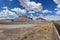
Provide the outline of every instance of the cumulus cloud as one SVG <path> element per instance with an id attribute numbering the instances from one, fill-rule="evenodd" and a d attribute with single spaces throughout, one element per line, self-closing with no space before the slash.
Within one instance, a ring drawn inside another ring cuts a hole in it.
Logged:
<path id="1" fill-rule="evenodd" d="M 15 13 L 15 12 L 10 11 L 9 9 L 5 9 L 5 10 L 0 11 L 0 19 L 12 19 L 18 17 Z"/>
<path id="2" fill-rule="evenodd" d="M 56 14 L 60 14 L 60 10 L 59 9 L 56 13 Z"/>
<path id="3" fill-rule="evenodd" d="M 56 15 L 55 16 L 53 15 L 49 15 L 44 17 L 43 18 L 49 21 L 53 20 L 58 21 L 56 20 L 60 20 L 60 16 Z"/>
<path id="4" fill-rule="evenodd" d="M 27 0 L 19 0 L 20 4 L 26 9 L 30 12 L 27 13 L 34 13 L 34 11 L 37 12 L 47 13 L 51 13 L 52 11 L 47 10 L 43 10 L 42 4 L 41 3 L 37 3 L 33 1 Z"/>
<path id="5" fill-rule="evenodd" d="M 52 13 L 52 11 L 47 10 L 43 10 L 42 13 Z"/>
<path id="6" fill-rule="evenodd" d="M 11 10 L 21 14 L 23 15 L 27 12 L 25 11 L 27 10 L 18 8 L 15 8 L 11 9 Z"/>
<path id="7" fill-rule="evenodd" d="M 53 0 L 56 4 L 60 4 L 60 0 Z"/>
<path id="8" fill-rule="evenodd" d="M 31 19 L 36 20 L 37 17 L 32 14 L 30 14 L 30 18 L 33 18 Z"/>
<path id="9" fill-rule="evenodd" d="M 8 7 L 1 7 L 4 9 L 0 11 L 0 19 L 8 19 L 13 18 L 11 19 L 15 18 L 21 15 L 21 13 L 23 15 L 27 12 L 25 11 L 27 10 L 18 8 L 8 9 Z M 18 14 L 17 15 L 17 13 L 18 13 Z M 19 14 L 20 14 L 20 15 L 19 15 Z"/>
<path id="10" fill-rule="evenodd" d="M 60 14 L 60 0 L 53 0 L 57 5 L 55 9 L 57 11 L 54 13 L 59 14 Z"/>
<path id="11" fill-rule="evenodd" d="M 60 4 L 59 5 L 58 3 L 57 8 L 60 8 Z"/>
<path id="12" fill-rule="evenodd" d="M 41 3 L 37 3 L 33 1 L 27 0 L 19 0 L 20 4 L 26 9 L 28 10 L 32 10 L 38 12 L 38 11 L 42 11 L 43 8 Z"/>

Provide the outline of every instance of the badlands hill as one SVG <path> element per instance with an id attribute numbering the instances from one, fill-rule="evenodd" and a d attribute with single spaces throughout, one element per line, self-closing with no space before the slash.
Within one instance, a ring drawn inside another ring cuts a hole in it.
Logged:
<path id="1" fill-rule="evenodd" d="M 20 17 L 13 19 L 6 19 L 0 20 L 0 24 L 37 24 L 42 22 L 46 22 L 46 20 L 42 18 L 38 18 L 35 20 L 34 20 L 31 18 L 24 16 L 20 16 Z"/>

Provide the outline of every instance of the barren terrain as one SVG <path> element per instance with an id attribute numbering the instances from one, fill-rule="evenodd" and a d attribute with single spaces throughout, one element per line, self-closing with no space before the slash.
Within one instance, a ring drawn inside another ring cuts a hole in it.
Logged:
<path id="1" fill-rule="evenodd" d="M 19 28 L 9 28 L 11 29 L 7 28 L 0 28 L 0 40 L 54 40 L 53 37 L 53 29 L 52 29 L 54 25 L 52 24 L 54 23 L 46 23 L 42 24 L 40 24 L 33 26 L 35 25 L 30 26 L 32 25 L 29 25 L 29 28 L 27 24 L 25 27 L 22 27 L 23 25 L 20 27 L 16 26 Z M 2 26 L 3 26 L 3 25 L 2 24 Z M 8 27 L 9 27 L 9 26 L 8 25 Z M 27 26 L 27 27 L 26 28 L 26 26 Z"/>

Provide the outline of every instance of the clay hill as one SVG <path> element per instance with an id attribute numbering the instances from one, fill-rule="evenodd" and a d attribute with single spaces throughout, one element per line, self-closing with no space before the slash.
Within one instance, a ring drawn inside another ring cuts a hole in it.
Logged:
<path id="1" fill-rule="evenodd" d="M 46 22 L 46 20 L 42 18 L 38 18 L 35 20 L 33 20 L 33 19 L 26 16 L 19 16 L 18 18 L 12 19 L 6 19 L 0 20 L 0 24 L 34 24 L 42 22 Z"/>

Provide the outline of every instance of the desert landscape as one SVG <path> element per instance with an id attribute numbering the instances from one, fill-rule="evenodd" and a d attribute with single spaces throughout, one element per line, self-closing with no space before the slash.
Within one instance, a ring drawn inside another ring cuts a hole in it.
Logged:
<path id="1" fill-rule="evenodd" d="M 0 0 L 0 40 L 60 40 L 60 0 Z"/>
<path id="2" fill-rule="evenodd" d="M 47 23 L 35 24 L 27 24 L 15 25 L 9 25 L 5 24 L 4 26 L 4 24 L 0 24 L 0 28 L 1 26 L 0 31 L 0 40 L 59 40 L 59 38 L 57 34 L 55 28 L 55 24 L 54 26 L 53 22 L 48 22 L 50 23 L 45 22 Z"/>
<path id="3" fill-rule="evenodd" d="M 24 16 L 21 16 L 23 17 L 19 17 L 18 19 L 10 20 L 5 19 L 7 20 L 1 20 L 0 25 L 0 40 L 59 40 L 60 29 L 59 28 L 60 26 L 57 25 L 60 25 L 60 21 L 53 22 L 55 21 L 49 22 L 42 18 L 38 18 L 38 19 L 33 21 L 33 20 Z"/>
<path id="4" fill-rule="evenodd" d="M 0 40 L 53 40 L 52 35 L 52 30 L 53 24 L 51 23 L 46 24 L 48 23 L 44 24 L 42 24 L 37 26 L 31 27 L 26 27 L 14 28 L 10 29 L 12 28 L 9 29 L 5 28 L 0 28 Z M 43 26 L 42 27 L 42 25 L 43 25 Z M 50 26 L 49 27 L 49 25 L 50 25 Z M 18 26 L 17 25 L 17 27 L 18 27 Z"/>

